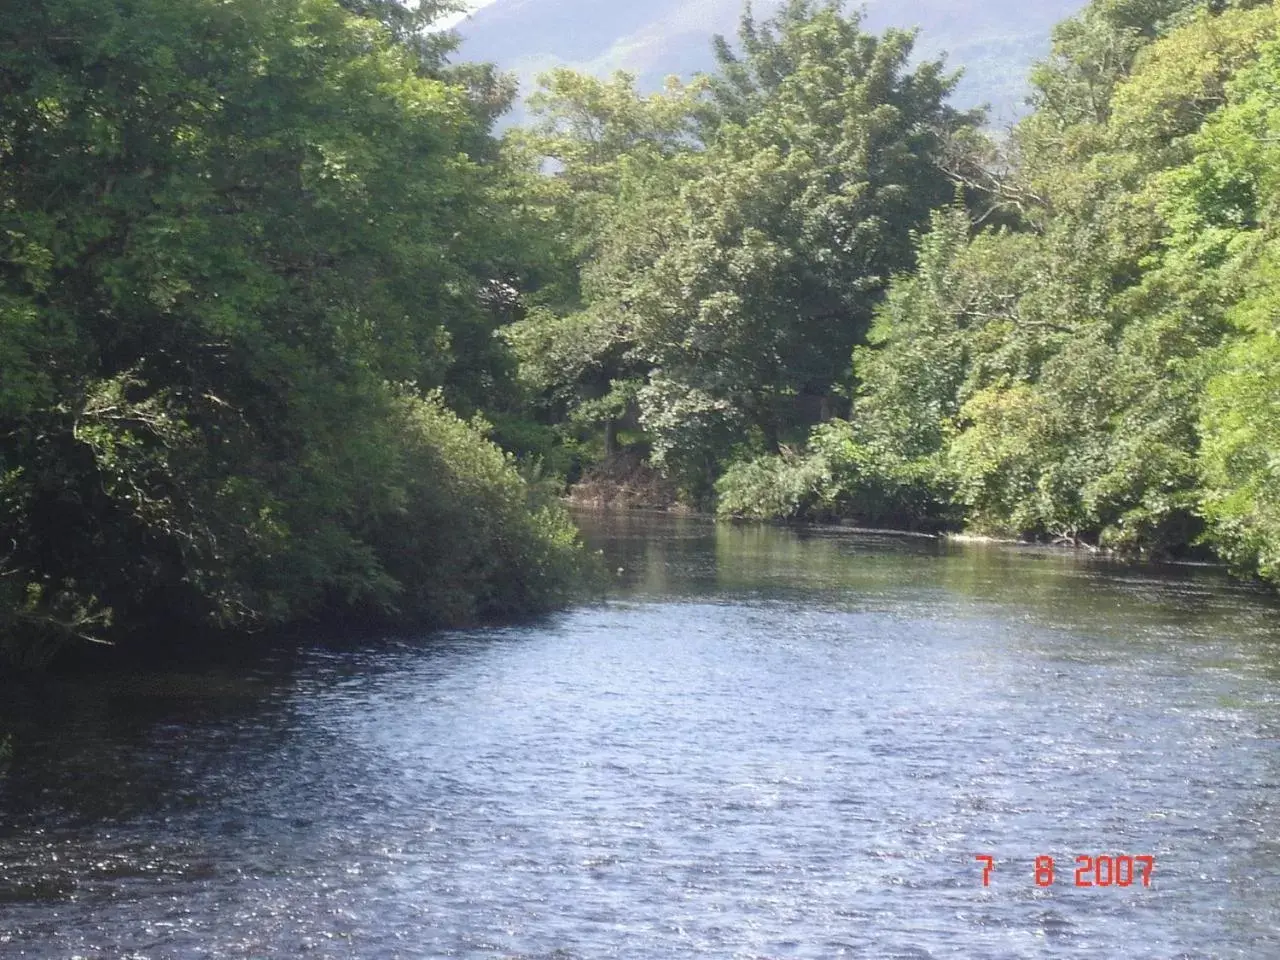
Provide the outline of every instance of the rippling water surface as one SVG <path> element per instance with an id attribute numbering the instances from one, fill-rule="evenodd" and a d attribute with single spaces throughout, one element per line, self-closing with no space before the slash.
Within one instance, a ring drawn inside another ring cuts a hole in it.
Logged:
<path id="1" fill-rule="evenodd" d="M 583 524 L 618 576 L 612 598 L 531 626 L 415 638 L 363 638 L 302 652 L 269 651 L 241 667 L 50 682 L 39 690 L 5 691 L 0 723 L 14 732 L 14 756 L 0 782 L 0 957 L 116 958 L 439 957 L 603 958 L 1280 957 L 1280 636 L 1274 602 L 1211 571 L 1116 567 L 1050 551 L 951 546 L 893 537 L 721 526 L 694 519 L 585 516 Z M 1075 887 L 1076 856 L 1153 855 L 1151 885 Z M 1035 857 L 1055 858 L 1054 884 L 1036 885 Z M 977 853 L 996 859 L 987 887 Z"/>

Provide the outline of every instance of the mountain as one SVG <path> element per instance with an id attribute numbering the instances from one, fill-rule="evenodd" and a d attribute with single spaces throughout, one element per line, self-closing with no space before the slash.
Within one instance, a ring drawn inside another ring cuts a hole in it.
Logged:
<path id="1" fill-rule="evenodd" d="M 537 74 L 560 64 L 603 76 L 621 68 L 638 74 L 642 88 L 657 89 L 667 75 L 687 76 L 714 68 L 710 42 L 716 32 L 734 39 L 744 3 L 740 0 L 495 0 L 455 27 L 463 39 L 458 59 L 489 61 L 518 75 L 524 95 L 533 91 Z M 961 107 L 990 103 L 992 124 L 999 126 L 1019 116 L 1026 93 L 1026 75 L 1032 62 L 1048 53 L 1051 26 L 1082 8 L 1085 0 L 870 0 L 864 5 L 867 29 L 878 31 L 890 26 L 922 27 L 916 53 L 923 58 L 946 54 L 949 65 L 966 68 L 954 102 Z M 784 0 L 758 0 L 752 5 L 758 21 L 770 16 Z"/>

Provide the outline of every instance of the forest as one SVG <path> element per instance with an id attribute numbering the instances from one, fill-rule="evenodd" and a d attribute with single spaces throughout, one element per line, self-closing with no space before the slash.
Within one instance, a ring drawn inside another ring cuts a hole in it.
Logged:
<path id="1" fill-rule="evenodd" d="M 914 58 L 915 31 L 866 32 L 857 10 L 839 0 L 794 0 L 766 21 L 744 12 L 737 38 L 716 38 L 714 72 L 646 95 L 626 73 L 602 79 L 560 68 L 542 77 L 527 126 L 494 133 L 516 90 L 494 66 L 453 62 L 453 35 L 426 29 L 450 4 L 403 7 L 393 0 L 9 0 L 0 21 L 0 658 L 31 667 L 84 643 L 179 645 L 224 632 L 347 618 L 366 624 L 461 624 L 552 609 L 574 593 L 591 566 L 561 500 L 567 491 L 644 485 L 687 507 L 752 520 L 838 520 L 870 526 L 1061 541 L 1138 557 L 1215 557 L 1243 576 L 1280 584 L 1280 25 L 1275 4 L 1245 0 L 1096 0 L 1054 30 L 1051 53 L 1034 69 L 1028 116 L 1009 131 L 948 103 L 962 65 Z"/>

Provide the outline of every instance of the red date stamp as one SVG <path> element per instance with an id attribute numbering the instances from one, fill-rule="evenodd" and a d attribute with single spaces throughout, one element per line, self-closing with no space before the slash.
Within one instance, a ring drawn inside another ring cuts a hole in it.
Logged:
<path id="1" fill-rule="evenodd" d="M 1074 883 L 1075 887 L 1129 887 L 1139 882 L 1143 887 L 1150 887 L 1155 868 L 1155 857 L 1150 855 L 1082 855 L 1075 857 Z M 1033 868 L 1034 883 L 1040 887 L 1052 887 L 1056 880 L 1056 865 L 1053 857 L 1045 855 L 1035 857 Z M 975 860 L 982 864 L 982 886 L 988 886 L 996 866 L 995 857 L 988 855 L 975 855 Z"/>

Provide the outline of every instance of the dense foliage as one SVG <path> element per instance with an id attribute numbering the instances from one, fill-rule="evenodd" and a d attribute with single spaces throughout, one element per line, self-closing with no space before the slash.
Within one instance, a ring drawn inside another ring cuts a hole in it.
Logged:
<path id="1" fill-rule="evenodd" d="M 872 524 L 1060 539 L 1151 555 L 1212 550 L 1244 571 L 1280 581 L 1280 367 L 1276 245 L 1278 37 L 1276 5 L 1255 0 L 1097 0 L 1055 30 L 1052 54 L 1033 71 L 1033 111 L 1008 137 L 994 138 L 945 106 L 951 82 L 938 63 L 910 67 L 910 35 L 867 36 L 841 3 L 794 0 L 766 24 L 744 17 L 738 49 L 718 40 L 719 68 L 702 95 L 674 89 L 661 101 L 626 96 L 628 77 L 612 81 L 610 115 L 560 75 L 543 92 L 544 124 L 532 141 L 560 163 L 559 185 L 581 183 L 589 167 L 574 150 L 607 144 L 589 188 L 573 190 L 575 245 L 560 248 L 583 281 L 575 297 L 522 320 L 515 342 L 544 417 L 574 424 L 566 433 L 587 452 L 583 428 L 610 418 L 630 418 L 633 445 L 682 485 L 687 497 L 730 517 L 845 518 Z M 630 103 L 667 109 L 664 150 L 634 125 L 600 138 Z M 578 129 L 556 125 L 569 114 L 585 121 Z"/>
<path id="2" fill-rule="evenodd" d="M 1056 538 L 1153 555 L 1211 550 L 1243 572 L 1280 581 L 1280 246 L 1280 42 L 1276 5 L 1255 0 L 1095 0 L 1055 31 L 1052 54 L 1033 71 L 1033 112 L 1005 138 L 947 104 L 956 79 L 942 63 L 913 58 L 914 33 L 869 34 L 841 0 L 791 0 L 767 22 L 744 14 L 736 44 L 717 39 L 713 74 L 645 96 L 626 73 L 606 80 L 554 70 L 531 101 L 538 122 L 495 140 L 491 126 L 512 99 L 511 83 L 488 66 L 450 63 L 452 37 L 423 29 L 454 4 L 356 0 L 44 0 L 8 7 L 0 24 L 0 648 L 11 661 L 39 662 L 71 637 L 191 636 L 188 627 L 266 625 L 341 613 L 388 621 L 457 622 L 542 608 L 564 596 L 579 561 L 574 531 L 549 497 L 585 469 L 649 463 L 692 504 L 747 518 L 844 518 L 871 524 Z"/>
<path id="3" fill-rule="evenodd" d="M 557 72 L 533 104 L 546 118 L 525 147 L 557 161 L 569 208 L 566 230 L 580 238 L 567 257 L 580 268 L 581 285 L 563 310 L 533 315 L 513 332 L 533 388 L 541 391 L 552 412 L 579 425 L 631 417 L 643 428 L 654 459 L 695 499 L 706 499 L 723 464 L 740 452 L 775 451 L 830 411 L 839 410 L 852 347 L 861 339 L 889 277 L 913 263 L 911 236 L 956 190 L 939 163 L 951 139 L 977 121 L 944 105 L 954 80 L 934 61 L 910 67 L 913 34 L 897 31 L 873 38 L 837 5 L 796 1 L 768 24 L 743 20 L 741 52 L 719 43 L 720 72 L 704 84 L 642 99 L 624 74 L 606 83 Z"/>
<path id="4" fill-rule="evenodd" d="M 136 641 L 148 628 L 183 637 L 182 625 L 261 626 L 340 610 L 385 619 L 443 622 L 536 609 L 560 597 L 575 561 L 574 533 L 557 511 L 536 504 L 510 459 L 486 440 L 484 423 L 467 420 L 508 382 L 511 365 L 493 332 L 505 316 L 486 292 L 512 269 L 506 235 L 519 229 L 487 126 L 495 111 L 484 72 L 446 69 L 441 41 L 406 42 L 420 33 L 396 4 L 339 4 L 332 0 L 45 0 L 7 5 L 0 21 L 0 649 L 12 660 L 38 663 L 70 636 Z"/>

